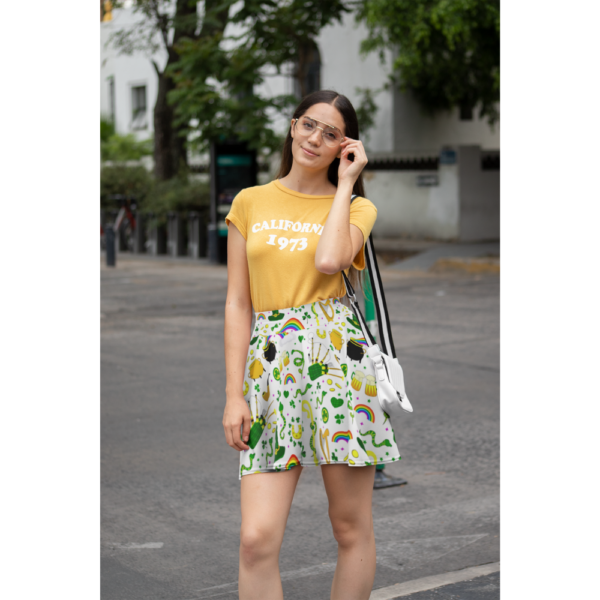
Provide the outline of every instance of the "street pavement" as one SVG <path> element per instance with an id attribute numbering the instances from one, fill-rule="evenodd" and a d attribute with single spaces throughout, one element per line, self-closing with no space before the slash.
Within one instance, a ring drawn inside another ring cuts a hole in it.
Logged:
<path id="1" fill-rule="evenodd" d="M 237 598 L 238 549 L 240 520 L 238 466 L 239 454 L 226 444 L 221 425 L 224 402 L 225 375 L 223 333 L 227 269 L 202 261 L 118 255 L 116 268 L 101 267 L 102 293 L 101 314 L 102 600 L 192 600 Z M 442 273 L 381 268 L 398 357 L 404 369 L 408 395 L 415 412 L 392 419 L 403 460 L 385 468 L 390 475 L 408 479 L 408 485 L 374 491 L 373 515 L 377 547 L 377 571 L 373 590 L 499 561 L 499 276 L 490 274 Z M 286 600 L 328 600 L 336 558 L 336 543 L 332 535 L 320 469 L 307 466 L 301 476 L 292 507 L 279 561 Z M 444 599 L 495 600 L 499 597 L 498 577 L 492 575 L 451 585 L 406 596 L 414 600 Z"/>

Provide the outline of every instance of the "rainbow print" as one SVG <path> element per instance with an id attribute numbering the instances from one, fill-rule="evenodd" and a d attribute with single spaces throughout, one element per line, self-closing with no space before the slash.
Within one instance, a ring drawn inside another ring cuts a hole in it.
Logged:
<path id="1" fill-rule="evenodd" d="M 263 313 L 259 313 L 257 316 L 256 320 L 258 321 L 261 320 L 265 320 L 266 318 L 265 314 Z"/>
<path id="2" fill-rule="evenodd" d="M 353 341 L 356 342 L 356 343 L 366 347 L 367 345 L 366 339 L 363 337 L 361 338 L 353 338 Z"/>
<path id="3" fill-rule="evenodd" d="M 345 441 L 347 444 L 351 438 L 352 440 L 353 438 L 351 431 L 339 431 L 332 436 L 332 442 Z"/>
<path id="4" fill-rule="evenodd" d="M 289 333 L 294 331 L 298 331 L 304 329 L 304 327 L 301 321 L 294 317 L 286 322 L 281 329 L 277 334 L 282 340 Z"/>
<path id="5" fill-rule="evenodd" d="M 362 404 L 360 404 L 355 407 L 355 412 L 358 413 L 364 414 L 367 420 L 371 422 L 375 422 L 375 416 L 373 411 L 369 406 Z"/>
<path id="6" fill-rule="evenodd" d="M 296 383 L 296 381 L 293 375 L 294 374 L 288 373 L 285 378 L 284 381 L 284 385 L 286 385 L 288 383 Z"/>
<path id="7" fill-rule="evenodd" d="M 297 456 L 293 454 L 289 459 L 286 465 L 285 469 L 288 470 L 296 466 L 300 466 L 300 461 Z"/>

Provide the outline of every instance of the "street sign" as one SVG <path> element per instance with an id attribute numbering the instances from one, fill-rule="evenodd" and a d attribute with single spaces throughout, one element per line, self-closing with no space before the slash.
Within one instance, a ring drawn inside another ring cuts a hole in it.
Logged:
<path id="1" fill-rule="evenodd" d="M 437 174 L 417 174 L 416 177 L 416 183 L 417 187 L 426 187 L 439 186 L 439 178 Z"/>
<path id="2" fill-rule="evenodd" d="M 456 164 L 457 160 L 456 151 L 451 148 L 444 148 L 440 151 L 439 160 L 439 165 L 451 165 Z"/>

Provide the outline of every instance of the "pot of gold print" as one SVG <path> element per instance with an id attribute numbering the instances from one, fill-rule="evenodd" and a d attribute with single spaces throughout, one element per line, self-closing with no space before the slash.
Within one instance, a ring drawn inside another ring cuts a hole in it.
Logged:
<path id="1" fill-rule="evenodd" d="M 351 384 L 354 389 L 358 391 L 361 389 L 365 376 L 363 372 L 357 371 L 358 372 L 354 372 L 353 371 Z"/>
<path id="2" fill-rule="evenodd" d="M 343 340 L 340 332 L 336 330 L 333 330 L 330 334 L 330 339 L 333 346 L 339 351 L 341 350 L 343 344 Z"/>

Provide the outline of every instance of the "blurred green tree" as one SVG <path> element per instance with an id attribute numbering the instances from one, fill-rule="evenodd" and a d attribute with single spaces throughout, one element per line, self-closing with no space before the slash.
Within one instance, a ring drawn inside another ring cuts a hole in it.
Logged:
<path id="1" fill-rule="evenodd" d="M 498 104 L 500 96 L 500 0 L 359 0 L 356 4 L 356 19 L 367 26 L 369 35 L 361 44 L 361 51 L 365 54 L 377 50 L 383 63 L 386 49 L 393 52 L 391 81 L 402 90 L 410 90 L 425 112 L 430 115 L 459 107 L 462 118 L 471 118 L 474 109 L 479 107 L 479 118 L 487 117 L 489 124 L 493 125 L 499 120 Z"/>
<path id="2" fill-rule="evenodd" d="M 319 32 L 326 26 L 342 19 L 343 14 L 350 11 L 348 3 L 338 0 L 247 0 L 236 4 L 237 11 L 227 16 L 234 32 L 226 37 L 222 29 L 215 30 L 214 35 L 182 39 L 176 49 L 180 58 L 169 70 L 177 87 L 168 96 L 177 107 L 177 123 L 190 126 L 194 146 L 201 150 L 207 149 L 211 141 L 234 138 L 247 142 L 250 148 L 272 151 L 279 148 L 281 141 L 273 129 L 273 119 L 297 103 L 298 98 L 292 94 L 269 97 L 258 94 L 255 88 L 272 75 L 279 74 L 292 65 L 292 75 L 297 79 L 300 95 L 305 95 L 308 64 Z"/>
<path id="3" fill-rule="evenodd" d="M 194 0 L 133 0 L 133 11 L 143 17 L 135 26 L 124 27 L 115 31 L 109 40 L 121 54 L 132 54 L 136 52 L 145 52 L 152 55 L 162 49 L 167 55 L 166 67 L 161 68 L 156 61 L 151 60 L 158 77 L 158 91 L 154 111 L 154 151 L 155 177 L 160 180 L 167 180 L 177 175 L 179 171 L 187 166 L 187 158 L 185 144 L 186 126 L 182 123 L 174 124 L 174 107 L 167 102 L 167 95 L 174 87 L 174 83 L 167 71 L 169 66 L 179 59 L 176 48 L 180 40 L 185 37 L 191 39 L 212 34 L 225 26 L 227 13 L 232 0 L 206 0 L 202 3 L 205 7 L 206 17 L 199 32 L 198 2 Z M 114 8 L 123 8 L 123 2 L 114 2 Z"/>

